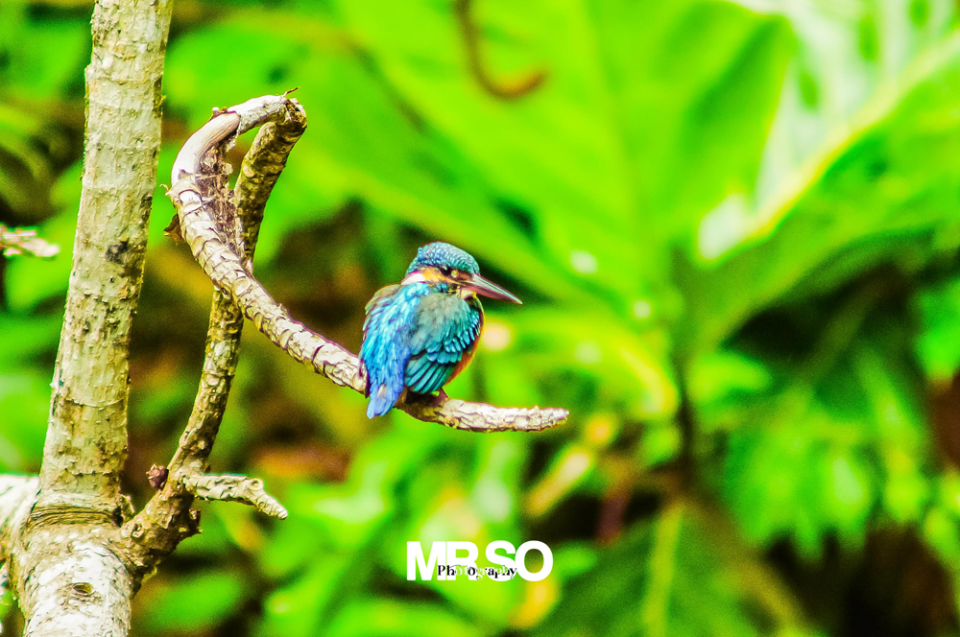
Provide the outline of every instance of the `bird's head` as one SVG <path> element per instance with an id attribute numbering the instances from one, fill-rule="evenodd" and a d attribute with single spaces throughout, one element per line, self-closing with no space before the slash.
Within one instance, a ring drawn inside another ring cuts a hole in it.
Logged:
<path id="1" fill-rule="evenodd" d="M 477 294 L 495 299 L 504 300 L 520 304 L 520 299 L 505 289 L 480 276 L 478 263 L 470 254 L 452 245 L 441 242 L 435 242 L 420 248 L 401 283 L 405 285 L 418 282 L 423 282 L 437 287 L 445 291 L 467 298 Z"/>

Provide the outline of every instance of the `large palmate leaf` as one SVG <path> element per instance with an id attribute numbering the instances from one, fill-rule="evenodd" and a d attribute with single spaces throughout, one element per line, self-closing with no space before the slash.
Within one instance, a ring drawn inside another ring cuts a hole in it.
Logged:
<path id="1" fill-rule="evenodd" d="M 783 12 L 788 16 L 801 45 L 787 79 L 756 184 L 729 197 L 702 218 L 693 265 L 680 268 L 678 278 L 691 310 L 681 325 L 682 342 L 705 347 L 730 334 L 755 312 L 785 295 L 801 295 L 827 290 L 880 263 L 892 263 L 914 269 L 919 261 L 955 248 L 958 222 L 956 194 L 960 181 L 960 166 L 957 162 L 960 131 L 952 114 L 960 94 L 957 89 L 960 72 L 960 40 L 952 27 L 952 2 L 905 2 L 845 3 L 832 11 L 820 9 L 813 3 L 783 3 Z"/>
<path id="2" fill-rule="evenodd" d="M 254 89 L 200 81 L 219 60 L 197 54 L 211 45 L 234 59 L 250 59 L 243 82 L 278 91 L 292 81 L 302 86 L 299 97 L 313 114 L 310 132 L 296 150 L 304 168 L 293 176 L 317 193 L 313 200 L 289 201 L 279 224 L 303 223 L 300 211 L 352 197 L 465 247 L 538 294 L 576 307 L 605 307 L 602 321 L 585 321 L 579 327 L 584 343 L 610 340 L 604 325 L 613 322 L 624 332 L 656 332 L 678 312 L 677 298 L 670 290 L 671 239 L 732 189 L 754 182 L 794 41 L 786 18 L 759 14 L 727 3 L 689 0 L 661 5 L 629 2 L 481 3 L 471 12 L 480 36 L 480 58 L 490 65 L 489 74 L 511 77 L 544 67 L 545 84 L 518 99 L 505 100 L 486 93 L 470 69 L 463 23 L 453 2 L 338 2 L 332 23 L 311 17 L 297 34 L 283 33 L 283 46 L 251 47 L 251 43 L 278 39 L 254 14 L 241 14 L 229 28 L 199 30 L 170 49 L 170 104 L 223 102 L 225 95 L 244 95 Z M 676 407 L 667 348 L 646 346 L 645 339 L 626 338 L 620 348 L 636 369 L 653 365 L 634 385 L 624 384 L 619 401 L 638 404 L 628 393 L 652 394 L 642 414 L 668 417 Z M 652 341 L 666 343 L 662 333 Z"/>
<path id="3" fill-rule="evenodd" d="M 834 7 L 811 1 L 745 2 L 747 6 L 786 17 L 797 38 L 798 48 L 787 75 L 776 118 L 765 144 L 763 161 L 756 184 L 745 192 L 748 201 L 719 206 L 701 223 L 698 247 L 703 258 L 714 259 L 740 246 L 767 237 L 794 208 L 796 201 L 829 170 L 839 157 L 895 111 L 912 90 L 943 72 L 953 54 L 952 31 L 955 9 L 951 2 L 919 0 L 873 0 L 835 3 Z"/>
<path id="4" fill-rule="evenodd" d="M 546 83 L 528 95 L 510 102 L 485 93 L 468 69 L 465 39 L 451 3 L 343 2 L 339 3 L 345 24 L 419 116 L 451 140 L 482 172 L 488 197 L 505 201 L 524 211 L 532 242 L 528 249 L 549 255 L 557 270 L 553 277 L 576 278 L 618 294 L 617 309 L 626 315 L 637 297 L 655 292 L 667 272 L 666 229 L 678 225 L 677 210 L 723 194 L 727 183 L 747 180 L 759 161 L 764 133 L 771 119 L 792 39 L 782 19 L 759 16 L 725 3 L 688 1 L 669 3 L 596 2 L 526 3 L 493 2 L 478 4 L 473 15 L 481 34 L 482 57 L 490 61 L 491 73 L 513 76 L 524 70 L 545 67 Z M 729 143 L 732 152 L 717 154 L 717 136 Z M 398 25 L 408 25 L 422 36 L 410 39 Z M 512 260 L 510 243 L 500 253 Z"/>

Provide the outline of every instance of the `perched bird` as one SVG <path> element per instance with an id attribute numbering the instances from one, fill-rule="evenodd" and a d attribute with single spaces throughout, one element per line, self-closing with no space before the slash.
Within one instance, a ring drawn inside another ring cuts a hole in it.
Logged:
<path id="1" fill-rule="evenodd" d="M 483 325 L 483 310 L 477 294 L 520 304 L 520 299 L 501 287 L 480 276 L 477 262 L 470 254 L 447 243 L 437 242 L 421 247 L 402 281 L 379 290 L 367 305 L 360 359 L 366 376 L 366 394 L 369 398 L 367 413 L 368 418 L 384 415 L 409 392 L 428 394 L 438 391 L 468 364 L 475 352 Z"/>

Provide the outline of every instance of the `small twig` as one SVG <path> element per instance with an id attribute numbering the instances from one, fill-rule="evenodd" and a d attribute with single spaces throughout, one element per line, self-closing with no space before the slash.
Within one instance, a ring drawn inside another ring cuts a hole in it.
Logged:
<path id="1" fill-rule="evenodd" d="M 454 10 L 464 41 L 469 70 L 480 86 L 489 94 L 499 99 L 506 100 L 512 100 L 520 98 L 530 93 L 541 85 L 546 79 L 548 73 L 544 70 L 537 70 L 517 80 L 509 82 L 499 81 L 492 77 L 484 65 L 481 53 L 480 33 L 472 14 L 473 0 L 456 0 Z"/>
<path id="2" fill-rule="evenodd" d="M 180 481 L 187 490 L 202 499 L 223 501 L 238 502 L 252 506 L 267 515 L 281 519 L 287 519 L 287 511 L 278 501 L 265 492 L 263 481 L 257 478 L 249 478 L 243 475 L 223 474 L 219 475 L 211 474 L 198 475 L 194 474 L 187 474 L 180 477 Z"/>
<path id="3" fill-rule="evenodd" d="M 56 256 L 60 251 L 59 246 L 48 242 L 38 236 L 36 230 L 30 229 L 11 229 L 0 223 L 0 249 L 4 256 L 12 256 L 26 254 L 42 258 L 48 258 Z"/>
<path id="4" fill-rule="evenodd" d="M 201 267 L 219 289 L 228 294 L 260 331 L 297 361 L 308 365 L 337 384 L 363 393 L 365 384 L 359 372 L 359 361 L 355 355 L 292 319 L 285 307 L 273 299 L 262 285 L 246 268 L 242 256 L 232 250 L 216 218 L 219 204 L 203 185 L 208 154 L 221 143 L 279 113 L 301 110 L 297 103 L 282 96 L 264 96 L 221 112 L 210 120 L 187 141 L 177 158 L 172 173 L 174 184 L 168 193 L 178 213 L 180 230 Z M 536 431 L 561 424 L 569 415 L 566 410 L 557 408 L 502 408 L 486 404 L 447 399 L 440 401 L 407 402 L 397 406 L 413 417 L 459 429 L 475 431 Z"/>

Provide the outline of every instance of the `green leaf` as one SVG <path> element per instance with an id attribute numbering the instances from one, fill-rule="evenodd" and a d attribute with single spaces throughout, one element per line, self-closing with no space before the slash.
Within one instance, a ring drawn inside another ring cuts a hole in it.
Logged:
<path id="1" fill-rule="evenodd" d="M 954 278 L 921 290 L 915 299 L 915 305 L 919 318 L 920 325 L 915 347 L 918 360 L 928 378 L 935 383 L 942 385 L 948 384 L 960 367 L 960 279 Z"/>
<path id="2" fill-rule="evenodd" d="M 953 235 L 960 221 L 956 211 L 956 146 L 960 133 L 951 114 L 957 99 L 957 78 L 960 73 L 960 39 L 949 27 L 953 6 L 939 1 L 933 18 L 921 28 L 899 20 L 880 33 L 878 57 L 863 59 L 853 16 L 783 7 L 800 41 L 799 61 L 790 71 L 764 153 L 764 161 L 754 186 L 730 197 L 702 218 L 699 230 L 699 255 L 678 270 L 678 279 L 689 305 L 679 333 L 686 348 L 708 347 L 731 334 L 755 312 L 784 297 L 795 299 L 821 292 L 884 262 L 908 269 L 949 248 L 942 240 Z M 816 103 L 806 105 L 800 85 L 807 81 L 816 84 Z M 885 9 L 875 7 L 868 13 L 881 23 L 879 13 Z"/>
<path id="3" fill-rule="evenodd" d="M 614 637 L 624 636 L 751 635 L 770 634 L 771 629 L 809 634 L 794 622 L 787 599 L 783 607 L 771 603 L 778 593 L 757 590 L 747 582 L 748 564 L 731 559 L 733 553 L 718 551 L 707 537 L 708 531 L 703 522 L 680 506 L 668 507 L 652 524 L 639 524 L 619 542 L 602 553 L 593 569 L 572 580 L 562 603 L 533 631 L 533 635 L 570 635 Z M 749 613 L 743 612 L 746 605 L 753 610 Z"/>
<path id="4" fill-rule="evenodd" d="M 37 472 L 42 456 L 50 398 L 50 386 L 47 374 L 31 369 L 21 367 L 14 370 L 0 370 L 0 410 L 3 425 L 0 429 L 0 471 L 9 472 Z"/>
<path id="5" fill-rule="evenodd" d="M 333 637 L 407 637 L 414 626 L 417 635 L 425 637 L 446 637 L 450 635 L 469 637 L 479 637 L 487 633 L 472 622 L 467 621 L 435 604 L 418 603 L 370 597 L 353 601 L 345 606 L 328 627 L 325 633 Z"/>
<path id="6" fill-rule="evenodd" d="M 238 573 L 209 572 L 171 582 L 165 588 L 141 593 L 145 598 L 140 619 L 144 631 L 151 634 L 167 634 L 172 631 L 193 631 L 209 629 L 221 624 L 235 612 L 248 594 L 243 577 Z"/>
<path id="7" fill-rule="evenodd" d="M 81 166 L 77 163 L 61 177 L 57 185 L 58 205 L 71 210 L 71 214 L 61 214 L 40 225 L 38 232 L 46 241 L 60 246 L 60 252 L 51 259 L 15 259 L 8 262 L 5 278 L 7 297 L 11 309 L 21 311 L 33 310 L 42 303 L 56 297 L 65 297 L 68 286 L 73 257 L 72 253 L 77 222 L 74 212 L 79 204 L 79 181 Z"/>
<path id="8" fill-rule="evenodd" d="M 750 353 L 749 357 L 736 348 L 698 358 L 689 382 L 703 437 L 698 447 L 723 459 L 716 480 L 749 539 L 764 544 L 790 536 L 805 554 L 817 555 L 824 537 L 837 533 L 846 544 L 861 545 L 871 527 L 884 521 L 883 512 L 899 520 L 919 520 L 930 495 L 931 450 L 926 435 L 923 389 L 914 379 L 909 350 L 909 329 L 902 318 L 880 311 L 875 285 L 864 285 L 838 303 L 833 298 L 794 305 L 759 319 L 735 341 Z M 768 361 L 760 370 L 746 361 Z"/>
<path id="9" fill-rule="evenodd" d="M 83 69 L 90 59 L 90 21 L 88 12 L 75 13 L 31 11 L 27 3 L 12 0 L 0 6 L 0 51 L 6 62 L 0 70 L 0 84 L 16 95 L 55 100 L 74 90 L 77 97 L 82 97 Z M 57 108 L 44 112 L 47 117 L 59 115 Z"/>
<path id="10" fill-rule="evenodd" d="M 305 571 L 270 594 L 265 601 L 261 633 L 266 636 L 309 637 L 326 632 L 330 619 L 351 596 L 351 589 L 358 586 L 358 577 L 356 556 L 340 552 L 324 549 L 323 559 L 317 559 L 317 552 L 313 553 Z"/>
<path id="11" fill-rule="evenodd" d="M 539 376 L 554 375 L 567 368 L 573 374 L 598 385 L 609 399 L 622 402 L 626 412 L 636 418 L 664 418 L 674 414 L 679 401 L 678 392 L 667 356 L 667 344 L 663 332 L 657 329 L 643 330 L 600 313 L 594 313 L 585 308 L 575 311 L 558 308 L 548 310 L 531 308 L 511 315 L 510 323 L 517 334 L 515 350 L 528 364 L 531 371 Z"/>

